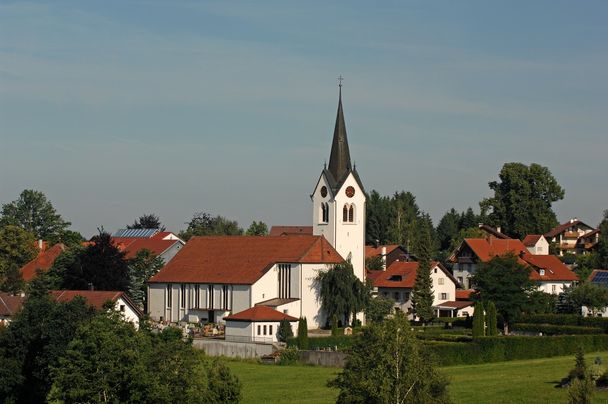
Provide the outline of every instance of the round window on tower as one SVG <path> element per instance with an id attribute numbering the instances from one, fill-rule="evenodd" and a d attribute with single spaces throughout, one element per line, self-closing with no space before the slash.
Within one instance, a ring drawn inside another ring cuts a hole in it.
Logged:
<path id="1" fill-rule="evenodd" d="M 322 186 L 321 191 L 320 189 L 320 193 L 322 197 L 326 197 L 327 195 L 327 190 L 326 186 Z"/>
<path id="2" fill-rule="evenodd" d="M 347 196 L 347 197 L 351 198 L 355 195 L 355 191 L 354 187 L 350 186 L 348 186 L 345 191 Z"/>

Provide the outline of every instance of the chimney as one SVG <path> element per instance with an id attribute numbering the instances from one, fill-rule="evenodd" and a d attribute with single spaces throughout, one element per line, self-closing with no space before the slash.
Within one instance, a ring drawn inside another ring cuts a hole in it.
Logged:
<path id="1" fill-rule="evenodd" d="M 43 249 L 43 247 L 44 243 L 42 239 L 39 239 L 38 242 L 38 247 L 41 252 Z"/>
<path id="2" fill-rule="evenodd" d="M 501 233 L 501 226 L 497 226 L 496 229 L 497 232 L 500 233 Z"/>
<path id="3" fill-rule="evenodd" d="M 386 246 L 382 246 L 381 254 L 382 260 L 382 270 L 385 271 L 386 269 Z"/>

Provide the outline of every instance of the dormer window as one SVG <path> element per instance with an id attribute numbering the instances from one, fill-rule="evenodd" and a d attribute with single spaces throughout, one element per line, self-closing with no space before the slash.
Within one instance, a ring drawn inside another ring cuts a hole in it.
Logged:
<path id="1" fill-rule="evenodd" d="M 402 276 L 400 275 L 393 275 L 387 280 L 397 282 L 402 281 Z"/>
<path id="2" fill-rule="evenodd" d="M 540 269 L 539 272 L 540 276 L 544 276 L 545 275 L 545 271 L 544 269 Z"/>

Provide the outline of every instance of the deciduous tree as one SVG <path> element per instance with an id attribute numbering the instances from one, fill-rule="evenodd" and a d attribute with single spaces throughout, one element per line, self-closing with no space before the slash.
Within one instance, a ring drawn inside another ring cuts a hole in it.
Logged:
<path id="1" fill-rule="evenodd" d="M 161 231 L 165 231 L 165 227 L 162 224 L 159 217 L 155 214 L 144 214 L 137 219 L 132 225 L 127 225 L 127 229 L 158 229 Z"/>
<path id="2" fill-rule="evenodd" d="M 592 316 L 595 316 L 597 312 L 601 311 L 606 307 L 608 307 L 608 288 L 588 282 L 583 282 L 571 290 L 569 294 L 570 300 L 579 311 L 584 306 L 588 309 Z"/>
<path id="3" fill-rule="evenodd" d="M 395 302 L 394 300 L 381 296 L 377 296 L 376 298 L 372 298 L 365 309 L 365 313 L 366 319 L 368 323 L 376 323 L 381 322 L 389 315 L 393 313 Z"/>
<path id="4" fill-rule="evenodd" d="M 206 236 L 229 235 L 243 235 L 243 229 L 239 227 L 238 223 L 220 216 L 211 216 L 210 214 L 202 212 L 195 214 L 191 221 L 187 223 L 188 227 L 185 231 L 180 232 L 180 238 L 187 241 L 194 236 Z"/>
<path id="5" fill-rule="evenodd" d="M 246 235 L 251 236 L 264 236 L 268 235 L 268 228 L 266 224 L 264 222 L 260 221 L 259 222 L 253 221 L 249 227 L 246 232 Z"/>
<path id="6" fill-rule="evenodd" d="M 129 274 L 130 278 L 129 294 L 133 301 L 147 312 L 147 289 L 146 282 L 153 276 L 160 271 L 164 264 L 163 259 L 157 256 L 146 248 L 137 252 L 136 256 L 128 261 Z"/>
<path id="7" fill-rule="evenodd" d="M 23 289 L 23 282 L 20 272 L 20 268 L 36 256 L 37 252 L 35 240 L 32 234 L 20 227 L 12 225 L 7 225 L 0 228 L 0 290 L 11 292 L 15 293 Z"/>

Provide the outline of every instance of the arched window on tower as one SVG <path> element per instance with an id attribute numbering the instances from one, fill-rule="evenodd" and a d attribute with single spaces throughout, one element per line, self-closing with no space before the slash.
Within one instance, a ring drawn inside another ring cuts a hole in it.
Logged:
<path id="1" fill-rule="evenodd" d="M 320 223 L 325 223 L 326 209 L 325 203 L 321 203 L 320 208 Z"/>
<path id="2" fill-rule="evenodd" d="M 346 203 L 343 208 L 343 222 L 348 222 L 348 206 Z"/>
<path id="3" fill-rule="evenodd" d="M 329 221 L 329 206 L 327 202 L 323 203 L 324 208 L 323 217 L 323 221 L 324 223 L 328 223 Z"/>
<path id="4" fill-rule="evenodd" d="M 354 222 L 354 205 L 351 204 L 349 208 L 348 221 L 352 223 Z"/>

